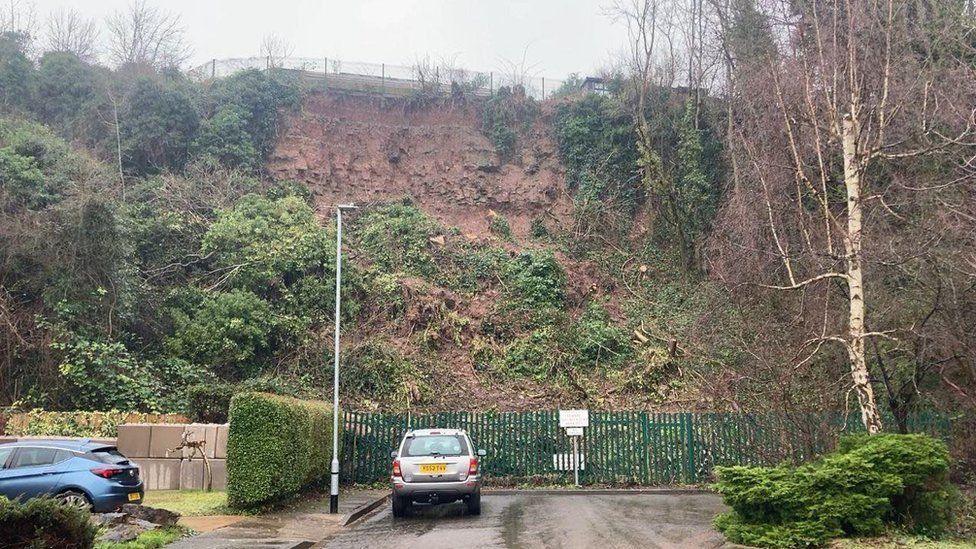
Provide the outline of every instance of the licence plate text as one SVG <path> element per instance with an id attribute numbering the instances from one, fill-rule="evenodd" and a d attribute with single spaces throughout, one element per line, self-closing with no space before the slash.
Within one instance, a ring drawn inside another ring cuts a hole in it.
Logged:
<path id="1" fill-rule="evenodd" d="M 420 464 L 420 473 L 425 474 L 437 474 L 446 473 L 446 463 L 436 463 L 434 464 Z"/>
<path id="2" fill-rule="evenodd" d="M 139 493 L 129 493 L 128 496 L 128 500 L 131 501 L 137 501 L 142 498 L 141 497 Z"/>

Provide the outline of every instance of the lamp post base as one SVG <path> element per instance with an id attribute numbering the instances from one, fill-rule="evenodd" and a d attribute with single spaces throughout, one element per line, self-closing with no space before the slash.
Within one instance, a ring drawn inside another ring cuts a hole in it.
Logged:
<path id="1" fill-rule="evenodd" d="M 330 496 L 330 514 L 338 514 L 338 496 L 339 495 L 335 494 Z"/>

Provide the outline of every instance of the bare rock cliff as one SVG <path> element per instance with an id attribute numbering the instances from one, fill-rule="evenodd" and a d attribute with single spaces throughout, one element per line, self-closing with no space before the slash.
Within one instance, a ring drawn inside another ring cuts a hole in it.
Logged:
<path id="1" fill-rule="evenodd" d="M 300 111 L 291 116 L 268 167 L 277 179 L 292 179 L 306 184 L 312 190 L 318 210 L 325 215 L 338 202 L 370 203 L 410 198 L 420 207 L 449 227 L 453 225 L 472 238 L 486 235 L 492 210 L 506 217 L 517 239 L 526 236 L 533 218 L 546 217 L 559 223 L 567 219 L 571 208 L 545 111 L 528 135 L 521 137 L 515 158 L 502 163 L 479 128 L 481 104 L 444 104 L 413 106 L 408 100 L 317 92 L 310 93 Z"/>

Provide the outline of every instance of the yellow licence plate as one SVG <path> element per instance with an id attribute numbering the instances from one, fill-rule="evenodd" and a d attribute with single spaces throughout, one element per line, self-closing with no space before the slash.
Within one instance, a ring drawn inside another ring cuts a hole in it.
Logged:
<path id="1" fill-rule="evenodd" d="M 420 474 L 439 474 L 446 473 L 446 463 L 436 463 L 434 464 L 420 464 Z"/>
<path id="2" fill-rule="evenodd" d="M 128 500 L 131 501 L 137 501 L 142 498 L 141 497 L 139 493 L 129 493 L 128 496 Z"/>

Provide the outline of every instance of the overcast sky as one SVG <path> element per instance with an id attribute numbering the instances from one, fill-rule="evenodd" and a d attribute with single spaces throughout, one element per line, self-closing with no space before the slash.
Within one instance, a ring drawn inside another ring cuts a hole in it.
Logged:
<path id="1" fill-rule="evenodd" d="M 296 56 L 337 58 L 342 60 L 410 65 L 427 53 L 435 60 L 456 58 L 457 65 L 473 70 L 500 70 L 506 60 L 520 60 L 527 45 L 527 59 L 537 75 L 560 79 L 572 72 L 588 73 L 601 66 L 624 45 L 623 31 L 602 13 L 606 0 L 195 0 L 148 0 L 150 4 L 181 14 L 193 52 L 193 66 L 214 58 L 257 56 L 263 36 L 273 31 L 293 43 Z M 125 8 L 130 0 L 26 0 L 34 4 L 40 21 L 59 7 L 71 7 L 101 22 L 113 11 Z"/>

